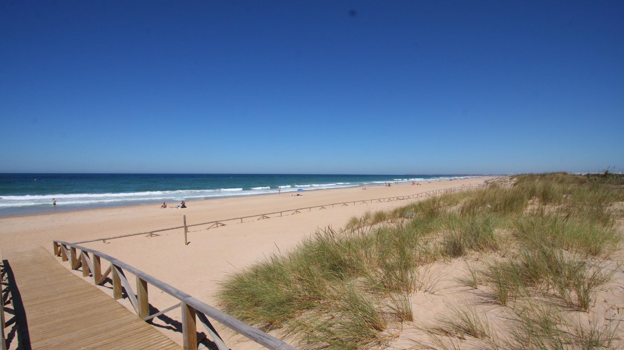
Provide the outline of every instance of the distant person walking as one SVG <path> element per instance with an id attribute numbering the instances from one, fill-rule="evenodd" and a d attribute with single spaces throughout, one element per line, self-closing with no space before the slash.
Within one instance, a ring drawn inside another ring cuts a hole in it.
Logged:
<path id="1" fill-rule="evenodd" d="M 278 187 L 278 194 L 281 194 L 281 187 Z"/>
<path id="2" fill-rule="evenodd" d="M 52 199 L 53 206 L 56 206 L 57 204 L 55 198 Z"/>

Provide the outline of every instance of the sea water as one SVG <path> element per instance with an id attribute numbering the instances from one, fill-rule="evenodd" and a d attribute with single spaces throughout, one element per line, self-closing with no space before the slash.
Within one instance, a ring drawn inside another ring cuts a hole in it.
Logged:
<path id="1" fill-rule="evenodd" d="M 259 195 L 283 192 L 305 191 L 379 185 L 389 182 L 422 182 L 466 178 L 472 175 L 329 175 L 247 174 L 0 174 L 0 216 L 20 215 L 84 209 L 145 204 L 158 204 L 164 202 L 175 202 L 229 197 Z M 57 203 L 56 207 L 52 205 L 53 197 Z"/>

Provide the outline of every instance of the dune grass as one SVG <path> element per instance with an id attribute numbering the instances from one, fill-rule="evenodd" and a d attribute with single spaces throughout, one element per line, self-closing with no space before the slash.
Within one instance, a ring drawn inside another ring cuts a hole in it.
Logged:
<path id="1" fill-rule="evenodd" d="M 512 350 L 537 349 L 560 349 L 564 350 L 571 349 L 612 349 L 612 344 L 617 337 L 616 326 L 610 325 L 599 327 L 594 324 L 588 326 L 567 317 L 557 308 L 551 305 L 537 302 L 527 302 L 512 311 L 511 321 L 517 326 L 512 329 L 510 337 L 504 341 L 504 348 Z"/>
<path id="2" fill-rule="evenodd" d="M 568 213 L 564 215 L 556 213 L 546 213 L 542 213 L 523 216 L 515 221 L 515 226 L 514 235 L 524 243 L 528 247 L 537 247 L 545 245 L 555 248 L 571 251 L 585 255 L 598 256 L 604 253 L 604 249 L 611 247 L 619 242 L 621 235 L 615 231 L 612 225 L 605 225 L 592 220 L 585 215 L 581 219 L 579 216 L 571 217 Z"/>
<path id="3" fill-rule="evenodd" d="M 224 311 L 246 322 L 265 329 L 280 328 L 299 342 L 300 347 L 311 349 L 324 348 L 332 350 L 355 349 L 386 342 L 383 333 L 389 322 L 404 322 L 414 320 L 410 294 L 432 290 L 424 287 L 422 267 L 439 260 L 446 261 L 472 255 L 500 253 L 501 258 L 491 260 L 483 270 L 471 270 L 469 285 L 477 289 L 477 281 L 481 282 L 500 305 L 507 306 L 532 296 L 553 298 L 580 310 L 589 310 L 596 291 L 611 279 L 611 274 L 599 263 L 619 247 L 622 237 L 615 227 L 616 220 L 623 213 L 611 209 L 612 204 L 624 201 L 624 189 L 613 184 L 614 176 L 586 177 L 559 173 L 517 176 L 512 187 L 494 186 L 431 198 L 387 212 L 367 213 L 359 218 L 353 217 L 343 230 L 323 229 L 304 241 L 290 253 L 271 256 L 251 267 L 231 276 L 221 286 L 218 298 Z M 465 313 L 455 317 L 465 328 L 478 327 L 473 314 Z M 538 331 L 527 329 L 515 335 L 520 342 L 522 335 L 537 331 L 547 334 L 549 324 L 544 324 Z M 552 338 L 545 348 L 558 348 L 559 340 Z M 483 337 L 483 331 L 468 329 L 464 333 Z M 585 338 L 592 336 L 585 330 Z"/>
<path id="4" fill-rule="evenodd" d="M 467 261 L 466 263 L 466 268 L 468 271 L 467 277 L 461 278 L 460 277 L 458 281 L 463 284 L 474 289 L 478 289 L 478 287 L 480 279 L 480 274 L 478 270 L 473 266 L 471 266 Z"/>
<path id="5" fill-rule="evenodd" d="M 438 320 L 438 325 L 431 328 L 428 331 L 433 334 L 459 338 L 464 339 L 467 337 L 482 339 L 491 337 L 492 331 L 488 320 L 486 316 L 481 314 L 474 308 L 453 308 L 450 316 Z"/>
<path id="6" fill-rule="evenodd" d="M 492 289 L 494 298 L 502 305 L 506 305 L 520 297 L 532 295 L 545 295 L 557 298 L 584 311 L 588 311 L 592 297 L 599 288 L 610 280 L 612 274 L 606 271 L 601 266 L 591 266 L 588 261 L 569 254 L 560 250 L 545 245 L 532 249 L 524 249 L 516 256 L 500 261 L 494 261 L 483 274 Z"/>

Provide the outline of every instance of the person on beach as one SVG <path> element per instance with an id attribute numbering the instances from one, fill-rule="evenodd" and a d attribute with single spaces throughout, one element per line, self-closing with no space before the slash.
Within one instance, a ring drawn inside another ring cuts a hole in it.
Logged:
<path id="1" fill-rule="evenodd" d="M 167 205 L 164 201 L 163 204 L 161 206 L 162 209 L 167 208 Z"/>
<path id="2" fill-rule="evenodd" d="M 181 201 L 180 208 L 187 208 L 185 204 L 185 201 Z"/>
<path id="3" fill-rule="evenodd" d="M 278 187 L 278 194 L 281 194 L 281 187 Z"/>
<path id="4" fill-rule="evenodd" d="M 57 204 L 55 198 L 52 199 L 53 206 L 56 206 Z"/>

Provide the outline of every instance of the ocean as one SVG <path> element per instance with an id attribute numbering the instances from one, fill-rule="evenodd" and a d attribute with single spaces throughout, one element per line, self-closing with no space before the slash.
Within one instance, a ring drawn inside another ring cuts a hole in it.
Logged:
<path id="1" fill-rule="evenodd" d="M 158 204 L 164 202 L 178 202 L 184 200 L 195 200 L 277 193 L 279 188 L 284 192 L 305 191 L 379 185 L 389 182 L 421 182 L 472 177 L 471 175 L 325 175 L 253 174 L 0 174 L 0 216 L 6 216 L 45 213 L 95 208 L 113 207 L 142 204 Z M 56 199 L 57 205 L 52 205 L 52 198 Z"/>

